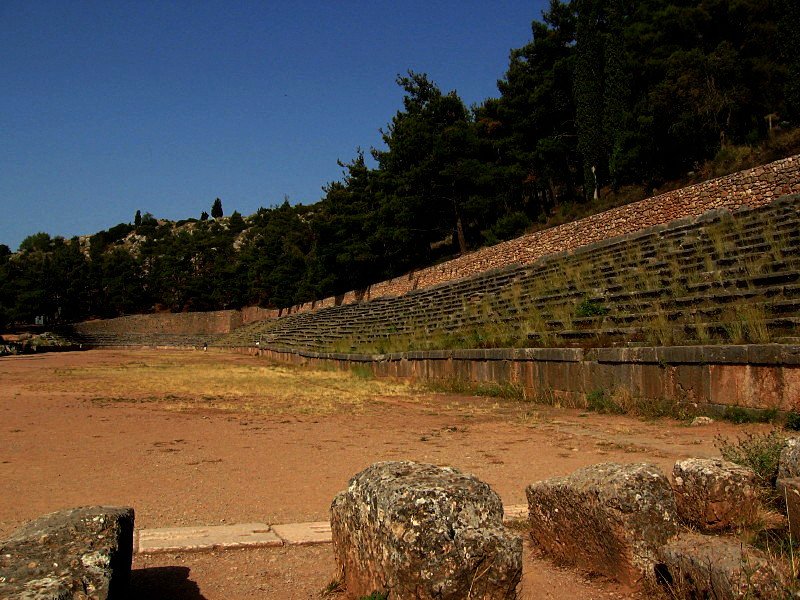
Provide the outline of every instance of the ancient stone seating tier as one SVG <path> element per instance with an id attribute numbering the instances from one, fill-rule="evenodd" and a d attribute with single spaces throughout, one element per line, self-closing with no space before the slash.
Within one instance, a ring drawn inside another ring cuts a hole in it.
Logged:
<path id="1" fill-rule="evenodd" d="M 210 343 L 228 346 L 264 346 L 323 351 L 377 353 L 459 347 L 550 346 L 598 347 L 627 344 L 664 345 L 783 342 L 796 344 L 800 297 L 800 195 L 781 197 L 766 207 L 731 212 L 719 210 L 586 246 L 573 252 L 550 255 L 528 265 L 514 265 L 396 297 L 389 297 L 295 314 L 244 326 Z"/>

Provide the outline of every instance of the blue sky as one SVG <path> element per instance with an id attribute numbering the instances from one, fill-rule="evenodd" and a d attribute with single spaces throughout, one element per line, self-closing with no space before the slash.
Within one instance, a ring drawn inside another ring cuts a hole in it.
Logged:
<path id="1" fill-rule="evenodd" d="M 410 69 L 428 74 L 444 92 L 455 88 L 468 105 L 497 95 L 496 82 L 507 69 L 509 51 L 531 40 L 531 20 L 539 19 L 547 0 L 314 2 L 110 1 L 49 1 L 0 0 L 0 82 L 0 242 L 15 250 L 23 238 L 39 231 L 67 237 L 93 233 L 121 222 L 131 222 L 137 209 L 171 220 L 198 216 L 220 196 L 226 215 L 236 210 L 246 215 L 284 201 L 314 203 L 322 196 L 321 186 L 342 176 L 336 160 L 350 161 L 359 146 L 366 151 L 381 144 L 379 131 L 401 107 L 402 93 L 394 78 Z"/>

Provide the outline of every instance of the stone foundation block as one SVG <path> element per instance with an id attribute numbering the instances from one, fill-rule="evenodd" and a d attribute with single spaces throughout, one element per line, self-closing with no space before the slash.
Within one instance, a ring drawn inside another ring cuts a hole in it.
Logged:
<path id="1" fill-rule="evenodd" d="M 674 598 L 701 598 L 710 600 L 761 599 L 789 598 L 791 594 L 787 586 L 787 579 L 782 567 L 757 550 L 749 548 L 737 539 L 717 536 L 705 536 L 698 534 L 685 534 L 658 549 L 660 562 L 656 567 L 659 579 Z"/>
<path id="2" fill-rule="evenodd" d="M 557 477 L 532 484 L 526 489 L 532 538 L 539 547 L 556 560 L 611 577 L 627 584 L 636 584 L 644 578 L 653 579 L 657 548 L 677 532 L 677 513 L 673 492 L 666 477 L 653 464 L 624 464 L 606 463 L 582 468 L 568 476 Z"/>
<path id="3" fill-rule="evenodd" d="M 787 439 L 779 457 L 779 463 L 778 478 L 783 479 L 796 477 L 800 477 L 800 437 L 793 437 Z"/>
<path id="4" fill-rule="evenodd" d="M 785 499 L 788 521 L 788 525 L 793 539 L 796 540 L 800 539 L 800 477 L 793 477 L 791 478 L 778 479 L 776 486 L 781 495 Z"/>
<path id="5" fill-rule="evenodd" d="M 28 523 L 14 533 L 12 537 L 0 543 L 0 597 L 31 600 L 108 600 L 127 598 L 132 563 L 134 512 L 132 508 L 112 507 L 83 507 L 49 514 Z"/>
<path id="6" fill-rule="evenodd" d="M 415 600 L 508 599 L 515 598 L 522 569 L 522 539 L 502 526 L 503 508 L 500 499 L 490 487 L 473 476 L 463 474 L 454 469 L 410 462 L 384 462 L 373 465 L 352 478 L 347 489 L 336 496 L 331 507 L 331 524 L 334 553 L 349 596 L 355 598 L 377 591 L 388 592 L 392 600 Z"/>
<path id="7" fill-rule="evenodd" d="M 712 459 L 690 458 L 676 463 L 673 469 L 673 486 L 679 515 L 686 524 L 705 532 L 719 531 L 752 522 L 759 512 L 758 492 L 755 473 L 750 469 L 722 459 Z"/>

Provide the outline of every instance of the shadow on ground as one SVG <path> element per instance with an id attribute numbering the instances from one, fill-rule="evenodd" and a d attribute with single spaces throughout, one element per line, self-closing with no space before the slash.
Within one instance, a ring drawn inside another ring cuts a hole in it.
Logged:
<path id="1" fill-rule="evenodd" d="M 189 579 L 190 568 L 181 566 L 170 566 L 138 569 L 131 570 L 130 600 L 146 599 L 151 600 L 206 600 L 196 583 Z"/>

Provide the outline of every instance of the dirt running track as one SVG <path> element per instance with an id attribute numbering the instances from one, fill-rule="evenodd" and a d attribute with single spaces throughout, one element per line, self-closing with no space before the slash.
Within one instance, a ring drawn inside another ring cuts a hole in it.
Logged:
<path id="1" fill-rule="evenodd" d="M 667 471 L 682 456 L 715 456 L 714 435 L 733 436 L 743 431 L 725 423 L 693 428 L 668 421 L 649 422 L 493 399 L 426 394 L 374 398 L 358 411 L 335 411 L 331 414 L 271 414 L 186 408 L 175 411 L 156 401 L 142 402 L 134 385 L 125 396 L 106 401 L 81 377 L 62 378 L 62 373 L 88 366 L 111 369 L 137 360 L 183 359 L 216 365 L 266 364 L 262 359 L 231 354 L 166 351 L 96 351 L 0 358 L 0 538 L 25 521 L 62 508 L 95 504 L 129 505 L 135 507 L 137 528 L 252 522 L 283 523 L 326 520 L 331 500 L 351 476 L 375 461 L 407 459 L 455 466 L 488 482 L 507 504 L 525 504 L 524 488 L 528 483 L 597 462 L 654 462 Z M 316 598 L 335 573 L 330 546 L 137 556 L 132 579 L 136 597 L 184 600 L 231 600 L 249 598 Z M 637 598 L 615 584 L 554 566 L 526 546 L 525 576 L 521 598 Z"/>

